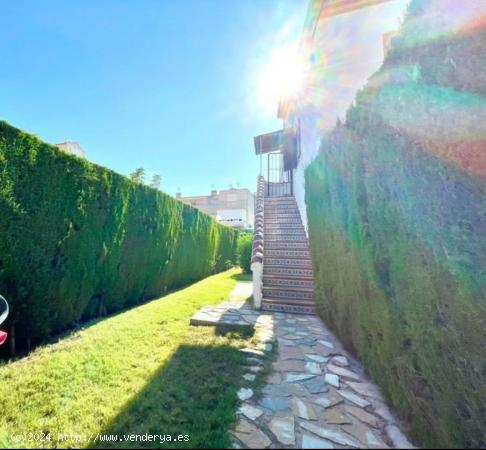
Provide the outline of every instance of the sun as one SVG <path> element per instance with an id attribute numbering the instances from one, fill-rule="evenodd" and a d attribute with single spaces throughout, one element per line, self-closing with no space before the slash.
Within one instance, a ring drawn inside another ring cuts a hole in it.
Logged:
<path id="1" fill-rule="evenodd" d="M 304 85 L 304 67 L 298 53 L 296 46 L 277 47 L 271 51 L 259 74 L 257 88 L 257 97 L 261 108 L 275 110 L 280 100 L 295 98 L 301 93 Z"/>

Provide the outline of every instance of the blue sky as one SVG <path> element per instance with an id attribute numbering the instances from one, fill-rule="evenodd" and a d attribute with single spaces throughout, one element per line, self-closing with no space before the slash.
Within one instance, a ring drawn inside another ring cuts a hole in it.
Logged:
<path id="1" fill-rule="evenodd" d="M 184 194 L 205 194 L 214 186 L 218 189 L 227 188 L 231 182 L 254 190 L 259 162 L 253 153 L 253 135 L 279 128 L 275 104 L 263 106 L 256 96 L 259 73 L 273 47 L 299 39 L 306 11 L 307 0 L 17 0 L 2 3 L 0 22 L 0 62 L 0 118 L 51 143 L 74 139 L 82 145 L 91 161 L 128 175 L 135 167 L 142 166 L 150 173 L 162 174 L 162 189 L 173 196 L 179 186 Z"/>

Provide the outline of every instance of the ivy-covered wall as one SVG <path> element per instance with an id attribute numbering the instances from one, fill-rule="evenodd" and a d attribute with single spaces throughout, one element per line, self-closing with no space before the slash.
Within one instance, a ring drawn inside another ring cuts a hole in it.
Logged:
<path id="1" fill-rule="evenodd" d="M 158 191 L 134 182 L 114 172 L 60 151 L 32 136 L 0 121 L 0 293 L 10 301 L 11 313 L 8 324 L 17 343 L 23 346 L 65 329 L 74 323 L 131 306 L 163 293 L 169 289 L 186 284 L 227 268 L 236 262 L 237 233 L 230 228 L 217 224 L 212 218 Z"/>
<path id="2" fill-rule="evenodd" d="M 420 445 L 430 447 L 484 447 L 486 443 L 486 202 L 486 80 L 484 69 L 486 42 L 485 22 L 480 19 L 451 33 L 438 28 L 442 12 L 428 7 L 435 2 L 413 0 L 400 34 L 395 40 L 382 68 L 358 96 L 345 121 L 322 139 L 320 154 L 306 171 L 306 198 L 311 252 L 315 271 L 316 299 L 318 312 L 350 349 L 359 356 L 388 399 L 410 426 L 410 432 Z"/>

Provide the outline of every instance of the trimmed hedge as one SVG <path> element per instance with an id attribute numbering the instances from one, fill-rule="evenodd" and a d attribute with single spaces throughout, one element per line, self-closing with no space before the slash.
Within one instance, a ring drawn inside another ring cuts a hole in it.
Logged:
<path id="1" fill-rule="evenodd" d="M 181 286 L 223 270 L 236 263 L 237 232 L 216 222 L 207 215 L 164 194 L 90 162 L 66 153 L 0 121 L 0 291 L 11 304 L 10 327 L 18 342 L 29 344 L 65 329 L 77 322 L 129 307 L 164 293 L 169 289 Z"/>
<path id="2" fill-rule="evenodd" d="M 238 261 L 239 265 L 243 270 L 247 274 L 251 273 L 251 261 L 252 255 L 253 237 L 253 233 L 247 232 L 243 232 L 239 234 L 238 241 Z"/>
<path id="3" fill-rule="evenodd" d="M 423 11 L 424 2 L 414 1 L 403 29 L 383 67 L 357 97 L 355 106 L 350 109 L 345 123 L 323 137 L 320 155 L 308 168 L 306 174 L 306 197 L 311 251 L 314 265 L 317 310 L 350 349 L 359 356 L 388 399 L 409 424 L 412 434 L 423 447 L 484 447 L 486 440 L 486 354 L 484 350 L 486 314 L 486 225 L 485 221 L 486 179 L 481 171 L 486 159 L 486 142 L 483 136 L 467 132 L 478 125 L 480 107 L 486 108 L 486 99 L 477 95 L 486 88 L 480 55 L 486 52 L 485 32 L 482 28 L 434 39 L 413 47 L 410 42 L 423 34 L 415 27 L 422 27 L 434 35 L 433 25 Z M 467 152 L 472 148 L 481 149 L 480 158 Z M 468 142 L 452 139 L 460 135 L 468 137 Z M 449 133 L 437 138 L 445 127 Z M 467 65 L 458 63 L 467 58 Z"/>

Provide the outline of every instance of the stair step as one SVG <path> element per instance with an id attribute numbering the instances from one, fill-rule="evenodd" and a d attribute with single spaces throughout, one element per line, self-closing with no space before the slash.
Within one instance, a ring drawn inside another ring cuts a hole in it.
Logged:
<path id="1" fill-rule="evenodd" d="M 307 240 L 303 238 L 306 236 L 293 236 L 291 235 L 287 236 L 267 234 L 264 237 L 265 245 L 269 243 L 276 243 L 280 244 L 287 243 L 298 243 L 302 245 L 307 245 Z"/>
<path id="2" fill-rule="evenodd" d="M 284 289 L 276 289 L 263 286 L 263 294 L 264 298 L 281 299 L 285 300 L 300 301 L 313 301 L 314 294 L 313 291 L 296 290 Z"/>
<path id="3" fill-rule="evenodd" d="M 304 230 L 302 223 L 298 222 L 291 222 L 287 223 L 281 222 L 269 222 L 265 221 L 265 228 L 272 229 L 279 229 L 283 228 L 294 229 L 298 228 Z"/>
<path id="4" fill-rule="evenodd" d="M 305 230 L 302 228 L 289 228 L 291 229 L 286 229 L 282 230 L 278 229 L 274 229 L 264 230 L 267 232 L 264 234 L 271 234 L 269 235 L 276 234 L 283 234 L 287 235 L 288 234 L 297 235 L 301 235 L 306 236 L 305 234 Z"/>
<path id="5" fill-rule="evenodd" d="M 297 258 L 287 258 L 271 257 L 264 255 L 264 265 L 271 266 L 299 267 L 307 267 L 312 268 L 311 259 Z"/>
<path id="6" fill-rule="evenodd" d="M 303 250 L 273 249 L 267 249 L 269 248 L 265 249 L 265 256 L 272 257 L 285 257 L 300 258 L 304 258 L 310 260 L 310 252 L 307 250 Z"/>
<path id="7" fill-rule="evenodd" d="M 287 249 L 304 250 L 308 250 L 308 245 L 307 241 L 296 241 L 292 242 L 284 241 L 265 241 L 265 246 L 264 244 L 265 249 L 272 249 L 283 250 Z"/>
<path id="8" fill-rule="evenodd" d="M 301 220 L 301 218 L 299 214 L 295 213 L 276 213 L 265 211 L 264 214 L 264 219 L 267 220 L 277 221 L 288 220 Z"/>
<path id="9" fill-rule="evenodd" d="M 270 287 L 290 289 L 304 289 L 313 290 L 314 288 L 313 280 L 308 278 L 309 279 L 297 278 L 288 278 L 290 277 L 283 278 L 267 276 L 263 276 L 263 287 Z"/>
<path id="10" fill-rule="evenodd" d="M 304 277 L 313 278 L 313 270 L 310 268 L 288 267 L 276 266 L 267 266 L 266 267 L 264 263 L 263 270 L 263 277 L 270 275 L 283 276 Z"/>
<path id="11" fill-rule="evenodd" d="M 315 311 L 314 306 L 310 304 L 293 304 L 278 302 L 273 301 L 269 299 L 262 299 L 262 310 L 277 312 L 291 313 L 298 314 L 310 314 L 314 315 Z"/>

